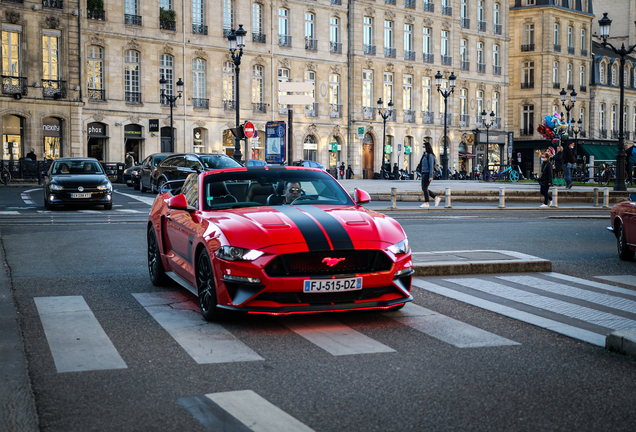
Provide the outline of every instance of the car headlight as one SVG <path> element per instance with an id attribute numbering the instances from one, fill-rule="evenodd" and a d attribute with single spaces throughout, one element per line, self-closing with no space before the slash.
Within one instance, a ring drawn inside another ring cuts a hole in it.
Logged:
<path id="1" fill-rule="evenodd" d="M 139 173 L 139 171 L 138 170 L 134 170 L 130 173 L 133 175 L 138 175 Z"/>
<path id="2" fill-rule="evenodd" d="M 50 183 L 50 190 L 53 191 L 60 191 L 64 189 L 64 187 L 60 185 L 52 183 L 51 185 Z"/>
<path id="3" fill-rule="evenodd" d="M 408 238 L 405 238 L 404 240 L 400 242 L 389 247 L 388 246 L 388 250 L 394 254 L 403 254 L 408 253 L 410 249 L 409 246 Z"/>
<path id="4" fill-rule="evenodd" d="M 110 191 L 112 190 L 112 185 L 109 180 L 97 186 L 98 191 L 99 190 L 103 190 Z"/>
<path id="5" fill-rule="evenodd" d="M 251 261 L 255 260 L 264 254 L 263 252 L 257 250 L 253 250 L 242 248 L 230 246 L 223 246 L 215 252 L 216 256 L 223 260 L 234 261 Z"/>

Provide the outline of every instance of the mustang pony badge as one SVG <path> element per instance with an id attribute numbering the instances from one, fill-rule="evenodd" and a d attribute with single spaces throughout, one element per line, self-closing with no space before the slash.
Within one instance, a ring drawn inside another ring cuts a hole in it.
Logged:
<path id="1" fill-rule="evenodd" d="M 340 262 L 345 260 L 347 258 L 337 258 L 325 257 L 322 261 L 322 263 L 327 263 L 325 264 L 331 267 L 332 267 L 339 263 Z"/>

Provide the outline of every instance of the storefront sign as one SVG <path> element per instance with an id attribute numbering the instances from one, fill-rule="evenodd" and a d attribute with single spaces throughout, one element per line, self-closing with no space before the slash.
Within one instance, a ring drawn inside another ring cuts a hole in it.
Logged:
<path id="1" fill-rule="evenodd" d="M 105 137 L 106 124 L 95 122 L 92 123 L 89 123 L 87 127 L 87 133 L 89 137 Z"/>
<path id="2" fill-rule="evenodd" d="M 365 134 L 365 128 L 363 127 L 358 127 L 357 130 L 357 135 L 358 139 L 363 139 Z"/>
<path id="3" fill-rule="evenodd" d="M 265 159 L 267 163 L 279 164 L 285 162 L 286 146 L 286 122 L 268 122 L 266 125 L 266 138 Z"/>
<path id="4" fill-rule="evenodd" d="M 159 119 L 149 119 L 149 132 L 159 132 Z"/>
<path id="5" fill-rule="evenodd" d="M 61 137 L 61 129 L 60 120 L 53 118 L 46 118 L 43 122 L 43 136 L 48 137 Z"/>
<path id="6" fill-rule="evenodd" d="M 405 145 L 405 149 L 404 151 L 405 155 L 410 155 L 411 153 L 411 146 L 409 145 Z"/>
<path id="7" fill-rule="evenodd" d="M 385 146 L 385 150 L 384 153 L 387 154 L 391 154 L 392 152 L 392 146 L 390 144 L 386 144 Z"/>
<path id="8" fill-rule="evenodd" d="M 142 138 L 142 127 L 138 125 L 129 125 L 125 126 L 124 130 L 124 134 L 125 138 Z"/>

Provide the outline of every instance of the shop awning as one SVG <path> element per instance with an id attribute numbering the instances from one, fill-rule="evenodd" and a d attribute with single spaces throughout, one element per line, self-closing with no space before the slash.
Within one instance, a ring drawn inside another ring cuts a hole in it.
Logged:
<path id="1" fill-rule="evenodd" d="M 584 155 L 588 157 L 588 163 L 590 156 L 594 156 L 594 160 L 595 164 L 600 163 L 615 162 L 616 159 L 617 147 L 616 145 L 599 145 L 583 144 L 579 144 L 578 153 Z"/>
<path id="2" fill-rule="evenodd" d="M 459 151 L 459 157 L 467 158 L 470 159 L 475 158 L 475 154 L 474 156 L 471 152 L 463 151 Z"/>

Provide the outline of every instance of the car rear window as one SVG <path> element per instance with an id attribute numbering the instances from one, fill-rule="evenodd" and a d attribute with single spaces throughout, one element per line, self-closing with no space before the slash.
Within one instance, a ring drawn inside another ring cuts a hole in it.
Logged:
<path id="1" fill-rule="evenodd" d="M 227 156 L 223 155 L 199 155 L 200 158 L 204 165 L 206 169 L 220 169 L 227 168 L 240 167 L 241 165 L 233 159 Z"/>

